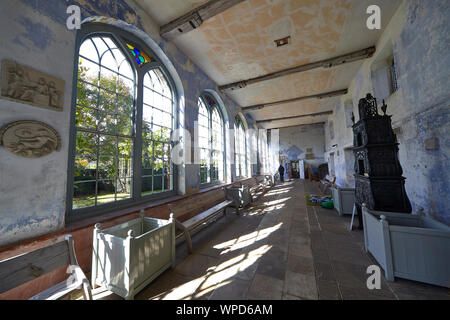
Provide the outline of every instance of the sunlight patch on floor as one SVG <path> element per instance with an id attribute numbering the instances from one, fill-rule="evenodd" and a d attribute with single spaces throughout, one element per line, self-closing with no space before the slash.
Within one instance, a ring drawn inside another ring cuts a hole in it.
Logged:
<path id="1" fill-rule="evenodd" d="M 228 252 L 244 248 L 249 246 L 256 242 L 261 240 L 267 237 L 272 233 L 281 228 L 282 224 L 281 222 L 276 225 L 252 232 L 248 234 L 220 243 L 212 247 L 215 249 L 222 250 L 226 250 L 220 254 L 228 253 Z"/>

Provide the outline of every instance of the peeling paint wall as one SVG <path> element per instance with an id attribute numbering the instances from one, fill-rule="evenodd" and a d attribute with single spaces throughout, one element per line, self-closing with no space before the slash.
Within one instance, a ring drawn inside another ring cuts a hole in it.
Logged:
<path id="1" fill-rule="evenodd" d="M 192 139 L 194 134 L 194 123 L 197 119 L 197 99 L 201 93 L 208 89 L 218 92 L 216 84 L 179 50 L 172 44 L 159 37 L 159 28 L 148 16 L 131 1 L 87 0 L 16 0 L 18 1 L 2 1 L 0 13 L 0 60 L 9 59 L 61 79 L 65 81 L 63 111 L 59 112 L 35 107 L 26 104 L 8 101 L 0 98 L 0 127 L 10 122 L 20 120 L 37 120 L 45 122 L 55 128 L 61 136 L 62 144 L 61 150 L 39 159 L 28 159 L 16 157 L 0 147 L 0 247 L 60 230 L 65 227 L 65 218 L 67 177 L 72 90 L 76 32 L 66 29 L 67 6 L 73 4 L 81 6 L 83 19 L 93 16 L 102 16 L 126 22 L 132 27 L 145 32 L 151 39 L 157 43 L 173 66 L 181 81 L 184 94 L 184 127 L 190 131 Z M 182 174 L 185 185 L 180 186 L 180 193 L 190 193 L 198 191 L 198 165 L 186 165 Z M 230 99 L 219 93 L 216 95 L 222 100 L 228 119 L 234 119 L 239 107 Z M 232 128 L 234 124 L 230 121 L 228 125 Z M 226 152 L 231 152 L 228 144 Z"/>
<path id="2" fill-rule="evenodd" d="M 312 125 L 296 126 L 294 127 L 280 128 L 279 132 L 280 146 L 280 157 L 284 163 L 286 169 L 286 162 L 289 164 L 291 160 L 304 160 L 305 167 L 316 168 L 325 161 L 324 158 L 325 145 L 324 128 L 323 124 L 316 124 Z M 313 154 L 314 159 L 306 159 L 306 154 Z M 313 152 L 307 152 L 310 147 Z"/>
<path id="3" fill-rule="evenodd" d="M 352 129 L 346 125 L 344 107 L 348 102 L 352 103 L 356 121 L 358 121 L 357 105 L 360 98 L 364 97 L 366 93 L 385 92 L 379 84 L 380 78 L 375 77 L 373 71 L 389 54 L 393 55 L 397 65 L 397 78 L 399 89 L 385 99 L 388 106 L 387 113 L 392 115 L 393 126 L 399 142 L 399 157 L 403 170 L 403 175 L 406 179 L 406 190 L 415 213 L 422 206 L 426 214 L 450 226 L 450 215 L 448 211 L 449 191 L 449 153 L 450 141 L 449 103 L 450 93 L 448 85 L 450 81 L 450 54 L 448 48 L 450 41 L 450 27 L 448 23 L 448 12 L 450 12 L 450 2 L 443 0 L 428 1 L 422 0 L 411 0 L 402 2 L 377 43 L 377 51 L 373 57 L 364 62 L 350 86 L 348 95 L 342 97 L 340 103 L 335 104 L 334 113 L 328 119 L 334 123 L 334 138 L 331 139 L 326 125 L 326 154 L 327 160 L 333 152 L 338 185 L 347 186 L 354 184 L 349 175 L 350 167 L 345 164 L 345 149 L 353 144 L 352 137 Z M 430 148 L 430 139 L 434 139 Z M 338 150 L 340 155 L 336 157 Z"/>

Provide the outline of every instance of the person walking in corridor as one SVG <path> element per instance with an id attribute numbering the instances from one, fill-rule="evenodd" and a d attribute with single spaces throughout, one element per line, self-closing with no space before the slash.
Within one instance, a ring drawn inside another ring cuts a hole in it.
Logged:
<path id="1" fill-rule="evenodd" d="M 280 180 L 283 184 L 284 180 L 284 174 L 285 170 L 282 164 L 281 163 L 278 169 L 278 171 L 280 176 Z"/>

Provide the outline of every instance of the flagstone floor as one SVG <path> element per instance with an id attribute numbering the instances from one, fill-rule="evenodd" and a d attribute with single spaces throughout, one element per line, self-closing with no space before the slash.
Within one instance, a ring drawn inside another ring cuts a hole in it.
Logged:
<path id="1" fill-rule="evenodd" d="M 175 300 L 207 299 L 214 300 L 260 300 L 285 299 L 289 300 L 320 299 L 346 300 L 361 299 L 450 299 L 450 289 L 397 278 L 394 282 L 386 282 L 382 269 L 381 289 L 369 290 L 365 284 L 369 276 L 366 272 L 367 267 L 376 263 L 374 259 L 364 251 L 363 231 L 357 229 L 349 232 L 350 216 L 339 217 L 336 211 L 315 206 L 306 206 L 305 193 L 320 194 L 315 183 L 296 179 L 275 186 L 238 216 L 231 212 L 206 227 L 193 236 L 194 253 L 189 255 L 184 241 L 177 246 L 177 262 L 175 267 L 166 271 L 137 295 L 134 299 Z M 94 299 L 122 299 L 112 293 L 96 288 Z"/>

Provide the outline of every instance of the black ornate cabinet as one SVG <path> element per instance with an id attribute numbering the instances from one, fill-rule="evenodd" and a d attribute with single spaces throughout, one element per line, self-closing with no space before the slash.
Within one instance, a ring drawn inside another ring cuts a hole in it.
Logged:
<path id="1" fill-rule="evenodd" d="M 366 98 L 360 99 L 358 107 L 359 111 L 359 121 L 353 125 L 355 166 L 355 200 L 358 212 L 360 226 L 362 225 L 361 212 L 361 204 L 365 202 L 367 207 L 372 210 L 411 213 L 411 205 L 405 190 L 405 179 L 402 175 L 402 168 L 398 159 L 398 144 L 392 128 L 391 120 L 391 116 L 386 115 L 386 105 L 381 106 L 384 115 L 379 115 L 376 100 L 371 94 L 367 94 Z"/>

